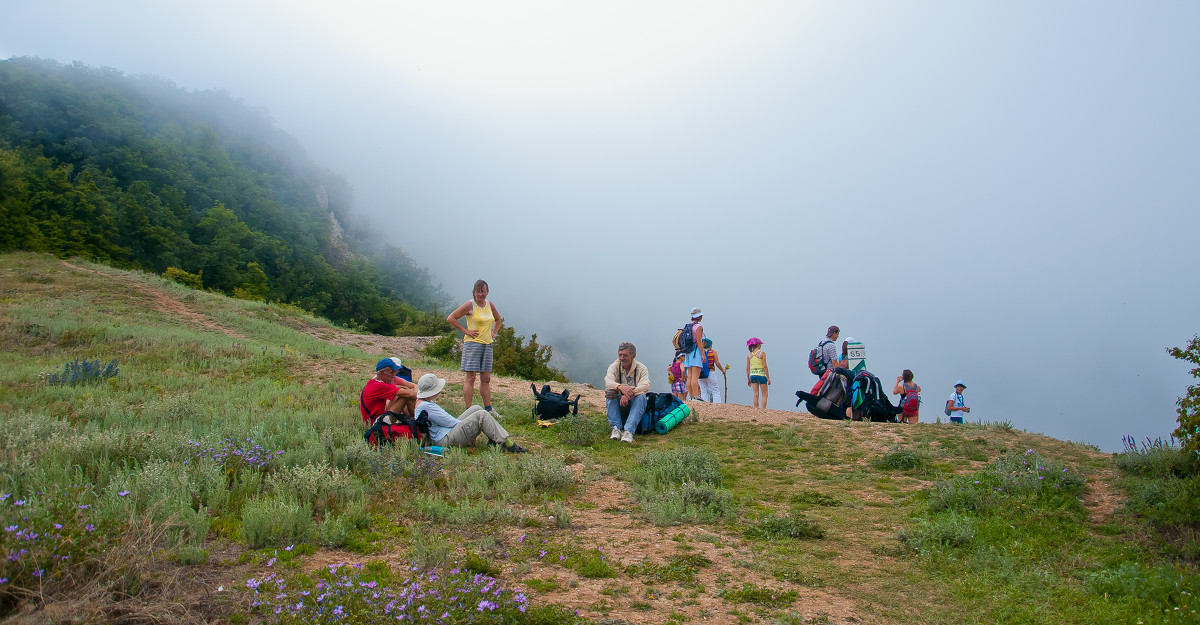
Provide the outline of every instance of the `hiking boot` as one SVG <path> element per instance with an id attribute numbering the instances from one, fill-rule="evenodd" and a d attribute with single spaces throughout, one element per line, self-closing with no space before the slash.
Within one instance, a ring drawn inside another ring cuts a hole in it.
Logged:
<path id="1" fill-rule="evenodd" d="M 512 445 L 506 446 L 502 445 L 501 448 L 502 452 L 515 454 L 522 453 L 528 453 L 529 450 L 518 445 L 514 443 Z"/>
<path id="2" fill-rule="evenodd" d="M 613 427 L 611 431 L 610 438 L 612 440 L 620 440 L 623 431 L 619 428 Z"/>
<path id="3" fill-rule="evenodd" d="M 620 441 L 624 443 L 632 443 L 634 439 L 633 433 L 626 431 L 621 435 Z"/>

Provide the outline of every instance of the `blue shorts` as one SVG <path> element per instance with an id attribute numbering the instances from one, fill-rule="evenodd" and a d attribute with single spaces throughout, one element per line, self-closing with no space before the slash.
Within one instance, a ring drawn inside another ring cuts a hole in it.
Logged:
<path id="1" fill-rule="evenodd" d="M 955 423 L 962 424 L 963 422 L 963 417 L 959 416 L 954 416 L 950 417 L 950 423 Z"/>
<path id="2" fill-rule="evenodd" d="M 701 350 L 697 347 L 687 354 L 682 364 L 683 368 L 689 368 L 693 367 L 698 368 L 702 368 L 704 364 L 704 358 L 701 354 Z"/>
<path id="3" fill-rule="evenodd" d="M 753 375 L 749 377 L 752 384 L 756 383 L 759 384 L 768 384 L 768 381 L 766 377 L 767 376 Z"/>

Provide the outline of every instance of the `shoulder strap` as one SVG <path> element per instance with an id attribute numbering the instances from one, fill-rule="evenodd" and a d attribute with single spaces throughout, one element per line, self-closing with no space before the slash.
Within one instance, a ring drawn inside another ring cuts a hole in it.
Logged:
<path id="1" fill-rule="evenodd" d="M 360 404 L 363 408 L 368 414 L 368 421 L 372 420 L 378 417 L 379 415 L 370 414 L 370 412 L 367 408 L 365 404 L 365 394 L 366 384 L 360 392 Z M 385 412 L 387 403 L 385 401 Z"/>

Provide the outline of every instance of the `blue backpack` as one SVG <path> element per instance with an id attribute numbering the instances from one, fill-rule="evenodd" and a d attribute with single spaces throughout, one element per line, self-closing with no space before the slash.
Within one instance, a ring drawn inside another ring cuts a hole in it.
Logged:
<path id="1" fill-rule="evenodd" d="M 687 354 L 694 350 L 696 346 L 693 330 L 694 322 L 689 322 L 676 332 L 672 341 L 677 354 L 682 353 Z"/>

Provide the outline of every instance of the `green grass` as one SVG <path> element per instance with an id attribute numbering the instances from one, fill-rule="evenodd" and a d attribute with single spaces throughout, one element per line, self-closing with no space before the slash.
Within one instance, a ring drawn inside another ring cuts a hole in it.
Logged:
<path id="1" fill-rule="evenodd" d="M 529 605 L 529 612 L 562 616 L 580 607 L 596 616 L 627 608 L 673 622 L 697 622 L 704 597 L 723 599 L 722 620 L 795 623 L 790 601 L 813 587 L 854 604 L 864 622 L 1187 623 L 1197 589 L 1199 483 L 1192 466 L 1166 445 L 1142 446 L 1115 457 L 999 424 L 948 426 L 809 422 L 781 427 L 739 424 L 734 438 L 727 422 L 689 420 L 665 436 L 640 436 L 634 448 L 607 440 L 600 412 L 586 407 L 570 432 L 529 423 L 529 388 L 493 398 L 511 433 L 536 453 L 512 457 L 479 445 L 434 459 L 406 445 L 376 450 L 362 442 L 356 395 L 379 353 L 334 346 L 298 330 L 332 327 L 293 308 L 222 298 L 144 274 L 73 262 L 104 275 L 70 269 L 50 257 L 25 254 L 0 257 L 0 516 L 0 550 L 27 549 L 18 562 L 0 559 L 0 618 L 13 616 L 20 601 L 64 601 L 75 596 L 126 597 L 163 607 L 154 582 L 191 576 L 227 579 L 239 562 L 260 576 L 275 571 L 296 588 L 313 581 L 297 563 L 319 551 L 347 561 L 386 556 L 401 569 L 364 568 L 360 574 L 398 586 L 424 571 L 458 570 L 517 579 L 539 593 L 589 586 L 609 597 L 604 603 L 574 605 L 570 591 L 554 595 L 567 606 Z M 117 364 L 117 374 L 74 386 L 51 384 L 48 377 L 82 361 Z M 1121 487 L 1115 512 L 1100 514 L 1084 505 L 1093 492 Z M 230 605 L 192 620 L 254 620 L 259 616 Z M 611 541 L 591 524 L 634 525 L 634 537 Z M 184 304 L 194 319 L 157 306 L 155 292 Z M 461 386 L 451 385 L 442 406 L 461 412 Z"/>

